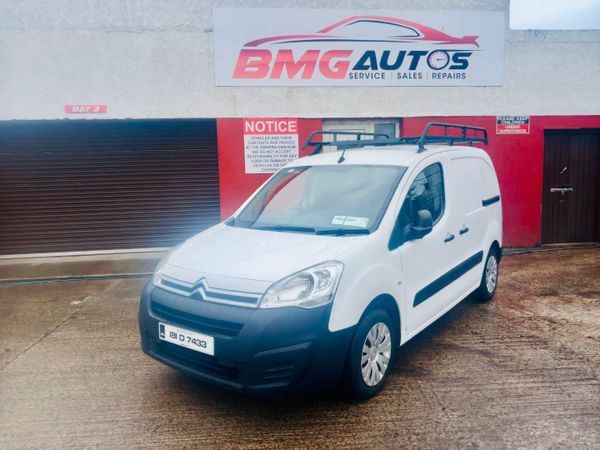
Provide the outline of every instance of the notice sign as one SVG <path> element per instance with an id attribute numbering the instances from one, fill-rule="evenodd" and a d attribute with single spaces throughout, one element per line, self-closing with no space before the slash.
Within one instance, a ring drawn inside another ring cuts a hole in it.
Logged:
<path id="1" fill-rule="evenodd" d="M 496 134 L 530 134 L 530 116 L 497 116 L 496 121 Z"/>
<path id="2" fill-rule="evenodd" d="M 287 164 L 299 157 L 298 132 L 298 119 L 253 118 L 255 119 L 243 119 L 244 134 L 245 172 L 249 174 L 262 173 L 274 173 Z"/>

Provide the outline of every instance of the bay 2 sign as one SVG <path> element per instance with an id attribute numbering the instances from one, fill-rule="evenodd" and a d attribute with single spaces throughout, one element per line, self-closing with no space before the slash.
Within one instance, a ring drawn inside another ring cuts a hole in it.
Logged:
<path id="1" fill-rule="evenodd" d="M 495 86 L 502 85 L 504 40 L 504 16 L 502 12 L 467 11 L 357 11 L 302 9 L 216 8 L 214 14 L 216 84 L 220 86 Z"/>

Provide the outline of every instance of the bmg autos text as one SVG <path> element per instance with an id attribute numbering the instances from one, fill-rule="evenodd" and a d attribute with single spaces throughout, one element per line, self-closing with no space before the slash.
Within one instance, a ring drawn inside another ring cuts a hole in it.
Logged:
<path id="1" fill-rule="evenodd" d="M 428 75 L 433 79 L 465 79 L 472 51 L 438 49 L 432 50 L 385 50 L 381 51 L 367 50 L 358 56 L 353 50 L 307 50 L 297 59 L 293 51 L 288 49 L 279 50 L 275 53 L 265 49 L 242 49 L 238 57 L 233 75 L 237 79 L 293 79 L 298 77 L 305 80 L 310 80 L 316 72 L 329 79 L 363 80 L 368 79 L 380 80 L 389 79 L 420 79 Z"/>

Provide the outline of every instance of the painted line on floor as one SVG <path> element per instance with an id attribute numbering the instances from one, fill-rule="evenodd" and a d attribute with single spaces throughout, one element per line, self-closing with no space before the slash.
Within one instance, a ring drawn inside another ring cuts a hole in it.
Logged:
<path id="1" fill-rule="evenodd" d="M 25 279 L 10 279 L 0 280 L 0 285 L 24 285 L 39 284 L 61 282 L 82 281 L 105 280 L 132 279 L 137 279 L 150 278 L 152 275 L 151 271 L 146 273 L 137 273 L 115 274 L 92 275 L 70 276 L 47 277 L 43 278 Z"/>
<path id="2" fill-rule="evenodd" d="M 509 256 L 525 254 L 538 253 L 559 251 L 572 250 L 587 250 L 600 248 L 600 245 L 594 244 L 585 244 L 581 245 L 564 246 L 548 247 L 544 247 L 522 248 L 515 248 L 508 250 L 503 250 L 503 256 Z"/>

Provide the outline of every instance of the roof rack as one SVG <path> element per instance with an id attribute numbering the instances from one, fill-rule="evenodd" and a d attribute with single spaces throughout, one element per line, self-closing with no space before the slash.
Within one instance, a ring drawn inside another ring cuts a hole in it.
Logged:
<path id="1" fill-rule="evenodd" d="M 339 132 L 315 131 L 311 133 L 303 147 L 303 148 L 312 147 L 316 149 L 310 154 L 317 154 L 321 152 L 323 146 L 335 146 L 339 149 L 358 148 L 366 146 L 385 146 L 407 144 L 418 145 L 418 153 L 425 151 L 425 144 L 431 144 L 429 143 L 454 145 L 459 143 L 471 145 L 478 143 L 488 144 L 488 138 L 486 128 L 463 125 L 435 122 L 428 122 L 420 136 L 394 138 L 390 138 L 386 135 L 381 133 L 345 132 Z M 357 136 L 357 140 L 345 141 L 313 141 L 313 137 L 324 134 L 340 135 L 353 135 Z M 443 128 L 443 134 L 429 134 L 430 128 L 434 127 Z M 460 134 L 448 134 L 448 130 L 460 130 Z M 373 136 L 373 139 L 362 140 L 360 136 Z"/>
<path id="2" fill-rule="evenodd" d="M 361 147 L 364 145 L 368 145 L 378 137 L 381 137 L 387 140 L 389 137 L 387 134 L 381 133 L 356 132 L 352 131 L 331 131 L 320 130 L 316 131 L 312 131 L 302 148 L 315 147 L 314 151 L 310 154 L 317 154 L 321 152 L 323 146 L 350 147 Z M 333 136 L 333 140 L 327 141 L 313 141 L 313 138 L 318 135 L 322 136 L 325 135 L 329 135 Z M 356 136 L 356 139 L 351 141 L 337 141 L 336 138 L 339 135 Z M 360 138 L 364 136 L 370 136 L 374 139 L 363 140 Z M 351 143 L 358 143 L 358 145 L 351 145 Z"/>

